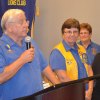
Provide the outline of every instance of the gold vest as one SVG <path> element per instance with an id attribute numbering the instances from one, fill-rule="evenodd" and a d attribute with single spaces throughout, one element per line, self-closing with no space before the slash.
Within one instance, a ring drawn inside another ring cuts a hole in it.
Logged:
<path id="1" fill-rule="evenodd" d="M 67 66 L 66 70 L 67 68 L 66 72 L 70 79 L 73 80 L 77 80 L 78 78 L 78 68 L 77 63 L 75 59 L 70 51 L 66 51 L 62 43 L 62 42 L 55 47 L 57 49 L 58 49 L 65 59 L 66 63 L 66 68 Z M 81 59 L 86 69 L 87 73 L 88 76 L 88 65 L 85 60 L 86 59 L 83 59 L 82 55 L 85 54 L 86 54 L 86 50 L 84 49 L 85 48 L 80 45 L 78 45 L 78 52 Z"/>

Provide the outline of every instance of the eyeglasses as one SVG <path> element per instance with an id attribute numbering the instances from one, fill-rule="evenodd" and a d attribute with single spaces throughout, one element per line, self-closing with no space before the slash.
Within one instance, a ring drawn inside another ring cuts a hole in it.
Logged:
<path id="1" fill-rule="evenodd" d="M 80 32 L 80 35 L 88 35 L 90 33 L 88 32 Z"/>
<path id="2" fill-rule="evenodd" d="M 71 34 L 74 33 L 72 34 L 76 34 L 80 32 L 77 30 L 73 30 L 75 31 L 68 30 L 70 31 L 65 31 L 64 33 Z"/>

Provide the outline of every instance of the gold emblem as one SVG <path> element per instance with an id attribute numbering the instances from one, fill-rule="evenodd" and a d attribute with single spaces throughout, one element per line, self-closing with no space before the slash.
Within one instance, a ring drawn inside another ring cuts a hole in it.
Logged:
<path id="1" fill-rule="evenodd" d="M 96 55 L 96 49 L 94 48 L 92 48 L 92 54 L 95 55 Z"/>
<path id="2" fill-rule="evenodd" d="M 70 59 L 66 59 L 66 61 L 68 65 L 72 64 L 72 60 Z"/>
<path id="3" fill-rule="evenodd" d="M 87 63 L 88 62 L 87 55 L 88 54 L 84 53 L 82 55 L 82 61 L 83 63 Z"/>

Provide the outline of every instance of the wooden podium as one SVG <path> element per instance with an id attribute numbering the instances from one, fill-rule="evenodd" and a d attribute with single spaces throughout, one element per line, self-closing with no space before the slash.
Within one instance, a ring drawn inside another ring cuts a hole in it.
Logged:
<path id="1" fill-rule="evenodd" d="M 32 95 L 16 99 L 14 100 L 85 100 L 85 83 L 89 82 L 88 81 L 100 78 L 100 75 L 96 75 L 94 76 L 78 80 L 67 82 L 60 84 L 58 84 L 54 86 L 52 86 L 48 88 L 38 92 Z"/>
<path id="2" fill-rule="evenodd" d="M 40 100 L 85 100 L 84 96 L 85 98 L 84 85 L 85 84 L 79 83 L 74 83 L 76 84 L 71 84 L 67 86 L 60 87 L 54 90 L 47 92 L 42 95 L 42 99 Z"/>

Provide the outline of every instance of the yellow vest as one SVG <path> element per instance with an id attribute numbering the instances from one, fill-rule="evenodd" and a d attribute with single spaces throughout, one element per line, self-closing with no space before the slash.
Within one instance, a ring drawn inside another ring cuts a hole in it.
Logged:
<path id="1" fill-rule="evenodd" d="M 55 47 L 57 49 L 58 49 L 65 59 L 66 63 L 66 68 L 67 66 L 66 70 L 67 68 L 66 72 L 70 79 L 73 80 L 77 80 L 78 78 L 78 68 L 77 63 L 75 59 L 70 51 L 66 51 L 64 46 L 63 46 L 62 42 Z M 83 59 L 82 55 L 85 54 L 86 54 L 86 50 L 84 49 L 85 48 L 80 45 L 78 45 L 78 52 L 81 59 L 86 69 L 87 73 L 88 76 L 88 65 L 84 59 Z"/>

